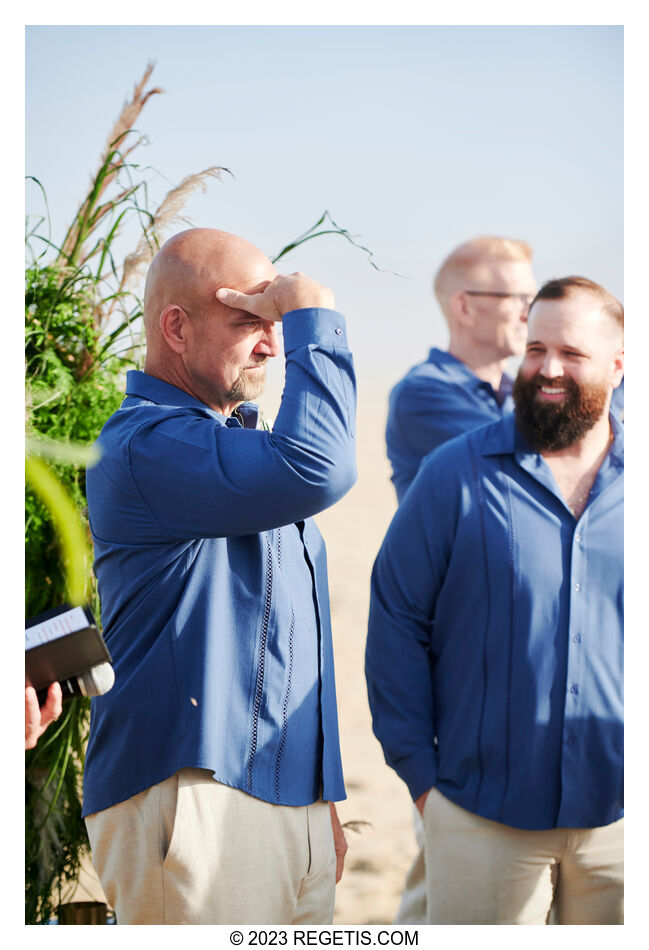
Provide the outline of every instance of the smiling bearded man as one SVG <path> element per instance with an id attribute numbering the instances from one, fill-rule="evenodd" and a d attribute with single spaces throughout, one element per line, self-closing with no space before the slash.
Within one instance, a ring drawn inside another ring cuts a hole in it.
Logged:
<path id="1" fill-rule="evenodd" d="M 607 379 L 578 383 L 562 365 L 560 375 L 550 378 L 539 371 L 530 377 L 525 369 L 530 366 L 532 357 L 543 349 L 537 341 L 533 340 L 527 344 L 526 362 L 517 375 L 512 392 L 516 408 L 516 424 L 531 446 L 538 449 L 557 450 L 566 448 L 582 438 L 603 415 L 610 393 Z M 619 312 L 620 304 L 602 288 L 594 292 L 592 282 L 576 277 L 547 283 L 537 298 L 537 316 L 542 305 L 539 301 L 564 299 L 563 309 L 574 309 L 578 305 L 575 297 L 555 298 L 553 294 L 576 292 L 581 289 L 600 299 L 613 315 Z M 584 356 L 573 350 L 570 365 Z M 611 345 L 615 347 L 615 340 L 611 338 Z"/>
<path id="2" fill-rule="evenodd" d="M 558 924 L 620 924 L 623 918 L 623 428 L 609 407 L 624 370 L 623 307 L 604 288 L 585 278 L 571 277 L 546 283 L 529 307 L 527 347 L 515 386 L 515 414 L 445 443 L 426 458 L 390 525 L 373 570 L 365 671 L 374 728 L 387 760 L 405 782 L 423 818 L 428 922 L 436 924 L 545 924 L 552 904 Z"/>

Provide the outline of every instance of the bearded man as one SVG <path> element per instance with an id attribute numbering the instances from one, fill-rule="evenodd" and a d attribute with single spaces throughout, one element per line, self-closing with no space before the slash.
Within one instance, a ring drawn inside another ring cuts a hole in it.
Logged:
<path id="1" fill-rule="evenodd" d="M 406 783 L 424 823 L 428 923 L 441 924 L 545 924 L 554 897 L 555 923 L 623 923 L 623 431 L 609 404 L 623 376 L 623 308 L 602 286 L 578 276 L 545 283 L 530 306 L 526 352 L 514 388 L 515 414 L 443 444 L 426 459 L 393 519 L 374 566 L 365 670 L 374 729 L 388 762 Z"/>
<path id="2" fill-rule="evenodd" d="M 87 492 L 104 631 L 115 667 L 115 687 L 93 702 L 84 781 L 84 811 L 95 867 L 119 924 L 331 924 L 335 883 L 340 877 L 346 847 L 333 802 L 345 797 L 339 748 L 331 629 L 324 543 L 311 516 L 336 502 L 354 482 L 354 373 L 342 315 L 334 310 L 334 294 L 303 274 L 278 275 L 267 256 L 243 238 L 217 230 L 196 227 L 173 236 L 157 253 L 147 275 L 144 299 L 147 351 L 145 371 L 128 373 L 126 399 L 99 435 L 100 461 L 87 472 Z M 267 362 L 282 351 L 277 328 L 282 321 L 286 385 L 272 432 L 257 427 L 258 408 L 249 402 L 263 391 Z"/>

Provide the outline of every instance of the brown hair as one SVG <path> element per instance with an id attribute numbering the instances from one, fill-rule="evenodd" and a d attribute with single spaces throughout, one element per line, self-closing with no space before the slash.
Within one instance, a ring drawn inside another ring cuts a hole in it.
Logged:
<path id="1" fill-rule="evenodd" d="M 557 300 L 575 296 L 581 292 L 588 293 L 596 298 L 601 304 L 603 311 L 613 319 L 622 331 L 624 327 L 624 309 L 621 303 L 609 292 L 602 286 L 587 278 L 579 276 L 570 276 L 563 278 L 549 280 L 543 285 L 530 305 L 530 311 L 537 300 Z"/>

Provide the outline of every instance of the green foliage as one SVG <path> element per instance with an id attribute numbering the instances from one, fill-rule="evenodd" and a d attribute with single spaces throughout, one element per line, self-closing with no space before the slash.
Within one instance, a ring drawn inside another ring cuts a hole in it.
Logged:
<path id="1" fill-rule="evenodd" d="M 94 324 L 95 288 L 87 273 L 55 265 L 33 264 L 26 269 L 26 330 L 27 426 L 29 435 L 51 442 L 83 444 L 94 441 L 107 417 L 118 408 L 122 398 L 124 362 L 113 358 L 102 364 L 96 359 L 101 343 Z M 60 890 L 78 877 L 81 854 L 88 843 L 81 815 L 80 788 L 90 701 L 76 700 L 66 706 L 64 715 L 26 756 L 26 922 L 46 921 L 56 910 Z M 57 527 L 41 490 L 38 494 L 30 484 L 26 492 L 26 616 L 32 616 L 68 600 L 69 588 L 66 559 L 61 556 L 61 525 Z M 49 468 L 76 509 L 88 549 L 90 540 L 85 513 L 85 469 L 79 464 L 58 460 L 49 463 Z M 98 613 L 96 591 L 88 564 L 88 599 Z M 76 528 L 70 521 L 64 528 Z"/>
<path id="2" fill-rule="evenodd" d="M 87 845 L 85 827 L 81 817 L 81 783 L 90 701 L 78 699 L 65 705 L 62 717 L 45 732 L 34 749 L 26 753 L 25 858 L 25 923 L 45 922 L 55 914 L 58 904 L 58 895 L 75 882 L 78 877 L 81 853 Z"/>
<path id="3" fill-rule="evenodd" d="M 366 252 L 369 263 L 375 270 L 380 270 L 373 260 L 373 252 L 368 248 L 356 242 L 348 230 L 340 227 L 331 217 L 326 209 L 316 223 L 304 233 L 281 249 L 271 260 L 274 264 L 291 251 L 310 240 L 327 235 L 338 235 L 343 237 L 354 246 Z M 326 227 L 329 222 L 330 227 Z"/>
<path id="4" fill-rule="evenodd" d="M 79 560 L 87 579 L 87 599 L 99 620 L 99 604 L 88 556 L 90 537 L 86 514 L 85 469 L 76 447 L 94 442 L 107 418 L 118 408 L 123 397 L 123 376 L 132 359 L 112 355 L 112 342 L 122 343 L 125 329 L 141 314 L 141 301 L 124 291 L 115 269 L 110 245 L 137 188 L 119 189 L 118 176 L 124 168 L 114 147 L 107 150 L 89 194 L 75 217 L 61 248 L 56 248 L 38 225 L 29 234 L 25 283 L 25 344 L 28 448 L 49 456 L 47 467 L 39 458 L 28 459 L 26 501 L 26 617 L 63 604 L 79 586 Z M 81 857 L 88 844 L 81 808 L 83 763 L 89 723 L 89 700 L 76 700 L 66 704 L 63 715 L 26 754 L 25 788 L 26 848 L 25 922 L 44 923 L 55 913 L 61 898 L 78 877 Z M 118 185 L 117 196 L 106 196 L 99 212 L 95 205 L 110 181 Z M 45 249 L 38 257 L 31 249 L 38 241 Z M 108 335 L 105 328 L 110 316 L 117 324 Z M 51 453 L 50 448 L 56 444 L 69 450 Z M 44 262 L 46 252 L 56 252 L 53 261 Z M 74 566 L 77 580 L 71 585 Z"/>
<path id="5" fill-rule="evenodd" d="M 95 358 L 101 343 L 93 321 L 93 287 L 86 274 L 70 274 L 56 265 L 39 266 L 34 264 L 26 270 L 26 366 L 29 434 L 63 442 L 88 443 L 94 441 L 107 417 L 118 408 L 123 395 L 122 364 L 115 358 L 101 365 Z M 65 601 L 67 593 L 64 567 L 60 557 L 60 544 L 50 514 L 41 498 L 29 487 L 26 498 L 26 616 L 32 616 Z M 55 462 L 51 467 L 79 510 L 85 510 L 85 470 L 78 465 Z"/>

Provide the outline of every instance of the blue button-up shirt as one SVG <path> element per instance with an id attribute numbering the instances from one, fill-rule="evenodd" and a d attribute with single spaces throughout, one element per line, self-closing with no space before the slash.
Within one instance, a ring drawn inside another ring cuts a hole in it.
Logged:
<path id="1" fill-rule="evenodd" d="M 331 629 L 324 543 L 311 516 L 336 502 L 355 481 L 354 440 L 355 382 L 343 317 L 332 310 L 306 309 L 285 314 L 283 322 L 287 382 L 272 432 L 255 428 L 256 410 L 245 403 L 228 419 L 178 388 L 140 372 L 128 373 L 126 401 L 105 425 L 99 438 L 100 462 L 87 471 L 87 492 L 105 639 L 113 658 L 116 678 L 113 690 L 93 701 L 84 782 L 84 814 L 102 810 L 165 779 L 183 766 L 212 769 L 215 779 L 270 802 L 291 805 L 344 798 L 337 720 Z"/>
<path id="2" fill-rule="evenodd" d="M 391 392 L 386 433 L 387 453 L 393 469 L 392 479 L 400 502 L 416 474 L 423 458 L 431 451 L 451 438 L 499 419 L 513 411 L 512 381 L 507 375 L 503 375 L 499 391 L 495 392 L 490 384 L 476 376 L 470 368 L 449 353 L 432 347 L 426 361 L 413 367 Z"/>
<path id="3" fill-rule="evenodd" d="M 427 457 L 391 524 L 373 569 L 366 670 L 373 726 L 388 762 L 405 781 L 414 800 L 433 786 L 456 804 L 489 819 L 524 829 L 602 826 L 621 817 L 623 780 L 623 437 L 621 424 L 611 415 L 615 439 L 599 471 L 581 518 L 574 520 L 543 457 L 529 448 L 516 428 L 512 416 L 450 441 Z"/>

